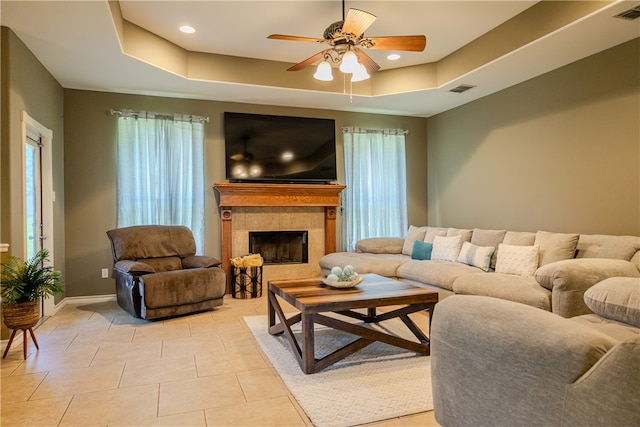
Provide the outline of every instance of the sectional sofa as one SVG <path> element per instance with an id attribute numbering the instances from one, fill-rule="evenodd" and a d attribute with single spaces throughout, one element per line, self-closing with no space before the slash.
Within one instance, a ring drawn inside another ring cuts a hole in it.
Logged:
<path id="1" fill-rule="evenodd" d="M 508 301 L 480 296 L 455 295 L 436 305 L 431 332 L 431 374 L 435 417 L 439 424 L 449 427 L 466 426 L 640 426 L 640 278 L 625 278 L 617 277 L 603 280 L 586 291 L 583 298 L 593 313 L 564 319 L 551 313 Z"/>
<path id="2" fill-rule="evenodd" d="M 320 259 L 321 270 L 326 276 L 333 266 L 353 265 L 358 273 L 374 273 L 438 291 L 441 299 L 454 294 L 489 296 L 522 303 L 567 317 L 593 313 L 584 302 L 584 292 L 597 283 L 609 277 L 640 277 L 640 236 L 595 235 L 541 231 L 529 232 L 498 230 L 410 226 L 405 238 L 383 238 L 363 239 L 357 243 L 355 252 L 342 252 L 327 254 Z"/>

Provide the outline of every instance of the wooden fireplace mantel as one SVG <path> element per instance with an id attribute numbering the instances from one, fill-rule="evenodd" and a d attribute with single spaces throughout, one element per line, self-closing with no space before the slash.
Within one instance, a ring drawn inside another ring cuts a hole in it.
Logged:
<path id="1" fill-rule="evenodd" d="M 238 206 L 340 206 L 339 194 L 347 186 L 341 185 L 297 184 L 275 184 L 253 183 L 217 183 L 213 185 L 220 195 L 219 206 Z"/>
<path id="2" fill-rule="evenodd" d="M 340 204 L 340 194 L 347 186 L 335 184 L 280 184 L 258 183 L 215 183 L 213 187 L 219 194 L 219 202 L 222 227 L 222 265 L 227 275 L 227 293 L 231 293 L 231 281 L 230 260 L 233 253 L 232 221 L 233 217 L 232 211 L 233 207 L 279 206 L 316 206 L 325 208 L 324 232 L 325 238 L 325 254 L 336 252 L 336 209 Z"/>

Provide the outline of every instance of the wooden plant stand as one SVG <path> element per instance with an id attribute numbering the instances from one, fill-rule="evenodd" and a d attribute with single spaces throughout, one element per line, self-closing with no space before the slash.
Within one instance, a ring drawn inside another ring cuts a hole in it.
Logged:
<path id="1" fill-rule="evenodd" d="M 27 329 L 22 329 L 23 335 L 23 356 L 26 361 L 27 356 L 27 352 L 28 340 L 27 331 L 29 332 L 36 348 L 36 349 L 40 350 L 34 333 L 31 327 Z M 6 348 L 3 354 L 2 358 L 5 358 L 11 346 L 13 341 L 16 334 L 19 329 L 14 329 L 11 335 Z"/>

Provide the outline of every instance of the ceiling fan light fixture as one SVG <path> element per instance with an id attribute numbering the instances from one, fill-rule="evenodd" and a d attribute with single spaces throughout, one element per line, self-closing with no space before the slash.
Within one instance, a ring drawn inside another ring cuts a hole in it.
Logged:
<path id="1" fill-rule="evenodd" d="M 370 77 L 369 73 L 367 72 L 366 67 L 362 64 L 358 64 L 358 70 L 352 74 L 351 81 L 353 82 L 357 82 L 369 79 Z"/>
<path id="2" fill-rule="evenodd" d="M 332 71 L 332 67 L 328 61 L 324 60 L 324 61 L 320 62 L 314 75 L 315 79 L 323 81 L 333 81 Z"/>
<path id="3" fill-rule="evenodd" d="M 358 57 L 354 52 L 349 50 L 349 51 L 345 52 L 342 58 L 339 68 L 341 72 L 346 73 L 353 73 L 357 72 L 359 68 Z"/>

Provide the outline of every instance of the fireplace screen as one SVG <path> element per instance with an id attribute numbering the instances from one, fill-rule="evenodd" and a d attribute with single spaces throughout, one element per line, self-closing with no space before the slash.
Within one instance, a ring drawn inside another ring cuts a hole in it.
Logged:
<path id="1" fill-rule="evenodd" d="M 249 253 L 261 254 L 266 265 L 273 264 L 293 264 L 308 263 L 308 231 L 270 231 L 268 232 L 249 232 Z"/>

